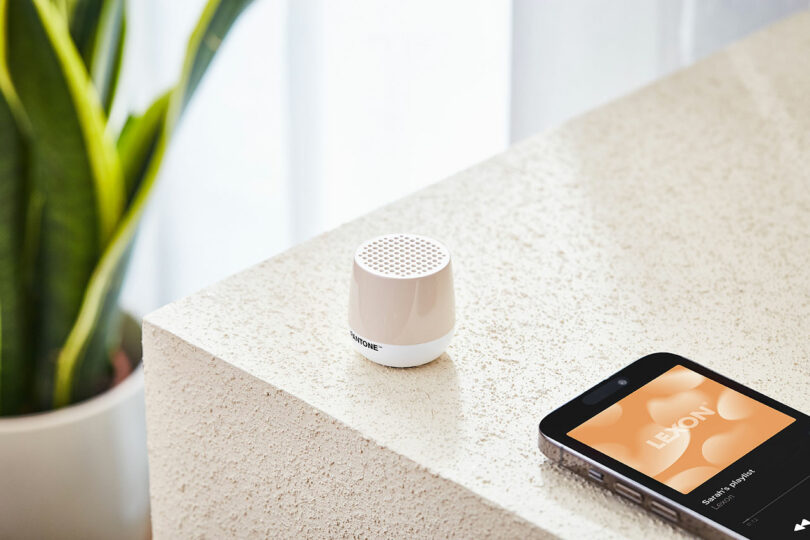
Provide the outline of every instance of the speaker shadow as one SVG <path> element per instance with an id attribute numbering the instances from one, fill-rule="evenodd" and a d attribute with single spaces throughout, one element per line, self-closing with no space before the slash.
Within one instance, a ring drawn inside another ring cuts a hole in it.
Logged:
<path id="1" fill-rule="evenodd" d="M 372 433 L 380 433 L 382 443 L 396 451 L 413 459 L 424 457 L 431 463 L 455 462 L 460 432 L 461 407 L 457 371 L 452 359 L 446 352 L 430 363 L 415 368 L 392 368 L 375 364 L 355 352 L 351 361 L 347 362 L 347 375 L 356 387 L 354 406 L 356 417 L 364 416 Z"/>

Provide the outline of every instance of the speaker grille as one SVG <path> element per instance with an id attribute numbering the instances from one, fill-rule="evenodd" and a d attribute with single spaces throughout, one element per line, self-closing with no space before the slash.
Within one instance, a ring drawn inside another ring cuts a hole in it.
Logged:
<path id="1" fill-rule="evenodd" d="M 388 277 L 409 278 L 431 274 L 439 270 L 448 264 L 450 259 L 449 251 L 441 243 L 426 237 L 409 234 L 392 234 L 375 238 L 361 245 L 356 252 L 355 259 L 357 263 L 369 270 Z"/>

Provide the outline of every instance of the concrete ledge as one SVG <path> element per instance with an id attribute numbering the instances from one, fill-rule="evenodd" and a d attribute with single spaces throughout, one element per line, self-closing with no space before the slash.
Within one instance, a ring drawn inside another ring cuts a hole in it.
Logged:
<path id="1" fill-rule="evenodd" d="M 542 538 L 537 528 L 407 458 L 381 446 L 302 401 L 186 343 L 154 339 L 162 330 L 146 323 L 148 355 L 172 360 L 152 364 L 150 376 L 165 384 L 150 386 L 150 402 L 161 402 L 161 412 L 150 425 L 153 454 L 161 456 L 152 463 L 153 500 L 159 510 L 153 516 L 155 537 L 183 538 L 374 537 Z M 203 381 L 218 381 L 215 391 Z"/>
<path id="2" fill-rule="evenodd" d="M 810 15 L 805 13 L 768 29 L 691 68 L 517 146 L 507 152 L 403 200 L 328 233 L 148 316 L 143 334 L 153 523 L 156 537 L 469 537 L 674 538 L 682 533 L 547 462 L 536 448 L 537 421 L 551 409 L 638 357 L 661 349 L 683 354 L 804 411 L 810 410 L 808 322 L 810 318 L 810 197 L 808 167 L 810 160 Z M 454 254 L 458 317 L 456 335 L 444 358 L 420 368 L 397 370 L 372 364 L 351 351 L 346 320 L 349 274 L 354 246 L 374 235 L 404 231 L 442 239 Z"/>

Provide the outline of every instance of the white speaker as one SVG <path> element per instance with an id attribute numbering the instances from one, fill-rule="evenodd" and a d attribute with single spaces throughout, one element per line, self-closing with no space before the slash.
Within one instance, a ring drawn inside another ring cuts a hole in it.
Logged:
<path id="1" fill-rule="evenodd" d="M 450 251 L 442 244 L 430 238 L 411 234 L 389 234 L 372 239 L 360 245 L 355 252 L 352 273 L 348 318 L 351 342 L 357 352 L 374 362 L 391 367 L 415 367 L 429 362 L 442 355 L 452 338 L 455 320 L 454 293 Z"/>

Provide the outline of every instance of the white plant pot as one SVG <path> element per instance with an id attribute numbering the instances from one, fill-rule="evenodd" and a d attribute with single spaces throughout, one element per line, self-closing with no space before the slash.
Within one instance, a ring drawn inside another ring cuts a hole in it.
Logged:
<path id="1" fill-rule="evenodd" d="M 149 536 L 149 500 L 142 368 L 139 367 L 123 382 L 101 395 L 73 406 L 51 412 L 11 418 L 0 418 L 0 538 L 21 539 L 130 539 L 143 540 Z"/>

